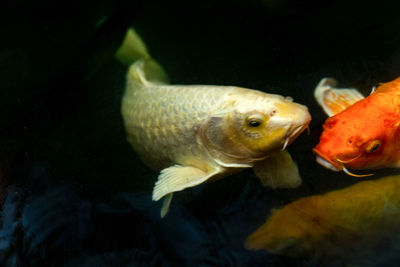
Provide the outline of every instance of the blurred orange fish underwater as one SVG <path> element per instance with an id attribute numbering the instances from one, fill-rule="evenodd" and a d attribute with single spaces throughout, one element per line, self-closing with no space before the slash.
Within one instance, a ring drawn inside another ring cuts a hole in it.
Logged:
<path id="1" fill-rule="evenodd" d="M 314 91 L 315 97 L 324 110 L 330 117 L 325 122 L 319 144 L 313 150 L 319 164 L 334 171 L 343 171 L 350 175 L 358 177 L 368 176 L 372 174 L 355 174 L 348 169 L 358 170 L 386 168 L 400 168 L 400 77 L 388 83 L 382 84 L 367 97 L 365 98 L 355 89 L 336 89 L 336 80 L 329 78 L 323 78 Z"/>
<path id="2" fill-rule="evenodd" d="M 398 254 L 400 247 L 400 191 L 400 175 L 375 180 L 360 182 L 350 187 L 325 194 L 302 198 L 291 203 L 278 210 L 274 211 L 265 224 L 249 236 L 245 243 L 246 248 L 253 250 L 266 250 L 271 253 L 284 255 L 298 258 L 310 263 L 317 263 L 329 266 L 345 266 L 350 265 L 370 266 L 390 260 Z"/>

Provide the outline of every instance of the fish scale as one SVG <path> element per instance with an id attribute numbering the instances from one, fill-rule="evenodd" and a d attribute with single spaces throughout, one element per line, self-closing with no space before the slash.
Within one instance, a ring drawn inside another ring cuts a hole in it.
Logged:
<path id="1" fill-rule="evenodd" d="M 189 154 L 198 153 L 200 149 L 193 138 L 195 126 L 212 114 L 214 108 L 209 104 L 218 104 L 215 97 L 223 101 L 223 96 L 227 91 L 219 90 L 219 94 L 215 95 L 215 89 L 213 89 L 213 95 L 210 95 L 211 88 L 191 86 L 185 87 L 179 87 L 166 85 L 160 86 L 152 86 L 148 88 L 142 88 L 137 83 L 135 88 L 131 88 L 126 92 L 132 94 L 132 98 L 123 105 L 123 110 L 128 110 L 127 115 L 129 121 L 126 126 L 130 137 L 130 141 L 137 151 L 142 151 L 143 141 L 147 139 L 150 144 L 151 149 L 144 149 L 143 153 L 140 153 L 145 162 L 148 162 L 149 154 L 161 156 L 158 160 L 154 159 L 150 159 L 158 162 L 155 165 L 163 167 L 173 162 L 184 164 L 181 159 L 193 156 Z M 165 146 L 174 147 L 174 152 L 168 151 Z M 189 145 L 192 149 L 185 149 Z M 179 94 L 175 93 L 179 89 Z M 214 101 L 205 101 L 211 99 Z"/>

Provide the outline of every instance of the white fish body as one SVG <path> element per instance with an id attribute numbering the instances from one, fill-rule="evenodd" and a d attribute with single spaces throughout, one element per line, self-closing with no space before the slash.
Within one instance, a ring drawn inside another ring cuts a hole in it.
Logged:
<path id="1" fill-rule="evenodd" d="M 266 186 L 291 188 L 300 185 L 301 181 L 296 164 L 291 159 L 287 152 L 280 152 L 300 134 L 308 125 L 310 118 L 307 108 L 279 95 L 267 94 L 259 91 L 232 86 L 180 85 L 169 85 L 147 79 L 146 64 L 150 61 L 140 60 L 130 66 L 127 76 L 126 90 L 122 102 L 122 113 L 129 142 L 147 165 L 161 171 L 153 191 L 153 200 L 157 201 L 164 196 L 169 196 L 165 199 L 162 216 L 166 214 L 173 193 L 199 184 L 211 178 L 219 178 L 244 168 L 254 167 L 257 162 L 263 161 L 263 164 L 257 164 L 256 173 Z M 273 155 L 281 160 L 275 160 L 272 167 L 264 160 Z M 283 168 L 285 172 L 280 172 L 275 169 Z"/>

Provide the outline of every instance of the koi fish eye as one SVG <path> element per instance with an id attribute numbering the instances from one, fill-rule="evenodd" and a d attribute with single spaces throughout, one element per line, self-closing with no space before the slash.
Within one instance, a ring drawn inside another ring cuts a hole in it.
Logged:
<path id="1" fill-rule="evenodd" d="M 372 153 L 376 151 L 380 148 L 381 144 L 381 141 L 379 140 L 375 140 L 373 141 L 369 144 L 368 145 L 365 150 L 368 153 Z"/>
<path id="2" fill-rule="evenodd" d="M 262 123 L 265 117 L 260 114 L 251 114 L 253 115 L 249 115 L 246 119 L 246 124 L 251 127 L 255 128 L 260 126 Z"/>

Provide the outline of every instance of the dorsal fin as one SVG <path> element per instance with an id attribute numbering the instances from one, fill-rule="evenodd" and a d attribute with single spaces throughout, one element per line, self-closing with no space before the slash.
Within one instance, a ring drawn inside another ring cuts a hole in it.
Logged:
<path id="1" fill-rule="evenodd" d="M 316 87 L 314 91 L 314 96 L 319 105 L 322 107 L 324 111 L 328 116 L 332 116 L 344 110 L 356 102 L 358 102 L 365 97 L 356 89 L 344 88 L 336 88 L 337 84 L 336 80 L 332 78 L 323 78 Z"/>

